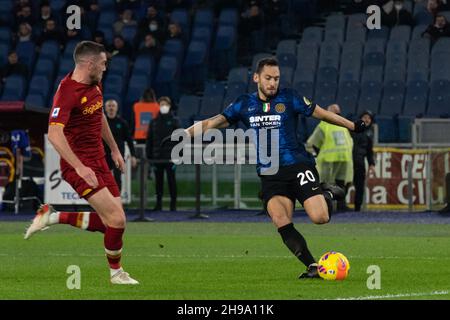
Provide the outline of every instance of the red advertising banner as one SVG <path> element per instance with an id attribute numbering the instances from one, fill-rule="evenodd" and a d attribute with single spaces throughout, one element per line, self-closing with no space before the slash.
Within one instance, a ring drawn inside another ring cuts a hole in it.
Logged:
<path id="1" fill-rule="evenodd" d="M 450 172 L 450 148 L 440 149 L 408 149 L 386 148 L 374 148 L 376 161 L 375 172 L 367 175 L 366 182 L 365 198 L 368 209 L 408 209 L 409 205 L 410 185 L 408 177 L 410 172 L 411 177 L 412 195 L 412 199 L 413 209 L 433 209 L 434 206 L 438 207 L 442 206 L 445 196 L 445 174 Z M 347 195 L 347 203 L 352 204 L 354 195 L 354 187 L 351 187 Z M 431 161 L 429 167 L 427 161 Z M 411 166 L 410 170 L 407 166 Z"/>

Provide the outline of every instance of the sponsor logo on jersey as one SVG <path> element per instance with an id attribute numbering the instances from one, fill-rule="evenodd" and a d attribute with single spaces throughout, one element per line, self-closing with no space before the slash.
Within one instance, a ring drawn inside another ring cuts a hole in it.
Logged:
<path id="1" fill-rule="evenodd" d="M 264 115 L 260 116 L 253 116 L 249 117 L 250 127 L 253 128 L 267 128 L 265 129 L 274 128 L 278 128 L 281 124 L 281 116 L 279 115 Z"/>
<path id="2" fill-rule="evenodd" d="M 94 104 L 90 106 L 84 108 L 82 113 L 84 114 L 82 115 L 86 115 L 88 114 L 92 115 L 95 111 L 101 108 L 102 108 L 103 102 L 101 99 Z"/>
<path id="3" fill-rule="evenodd" d="M 285 105 L 282 103 L 278 103 L 275 107 L 275 111 L 278 113 L 284 113 L 286 109 Z"/>
<path id="4" fill-rule="evenodd" d="M 58 117 L 60 109 L 60 108 L 55 106 L 53 109 L 52 116 L 50 117 L 54 118 Z"/>

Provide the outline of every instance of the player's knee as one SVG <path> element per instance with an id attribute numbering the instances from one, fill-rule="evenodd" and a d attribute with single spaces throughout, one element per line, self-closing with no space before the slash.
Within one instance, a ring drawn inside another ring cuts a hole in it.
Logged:
<path id="1" fill-rule="evenodd" d="M 117 228 L 125 228 L 126 224 L 126 220 L 125 215 L 123 212 L 119 211 L 112 213 L 110 217 L 108 219 L 108 224 L 110 227 Z"/>
<path id="2" fill-rule="evenodd" d="M 272 220 L 275 226 L 280 227 L 288 224 L 292 222 L 288 217 L 280 215 L 281 216 L 272 216 Z"/>
<path id="3" fill-rule="evenodd" d="M 315 224 L 325 224 L 329 222 L 330 220 L 330 218 L 328 212 L 324 210 L 325 211 L 322 211 L 313 217 L 312 218 L 312 222 Z"/>

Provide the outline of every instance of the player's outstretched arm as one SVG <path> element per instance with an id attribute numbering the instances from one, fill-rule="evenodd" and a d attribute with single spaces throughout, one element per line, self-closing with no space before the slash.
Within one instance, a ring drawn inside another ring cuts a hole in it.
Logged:
<path id="1" fill-rule="evenodd" d="M 188 135 L 192 137 L 193 136 L 198 133 L 203 133 L 209 129 L 218 128 L 225 128 L 229 126 L 229 124 L 226 118 L 222 114 L 218 114 L 218 115 L 212 117 L 198 122 L 186 129 L 185 130 Z"/>
<path id="2" fill-rule="evenodd" d="M 72 150 L 64 134 L 64 127 L 56 124 L 52 124 L 54 125 L 49 125 L 48 132 L 48 138 L 60 156 L 72 166 L 80 177 L 82 177 L 91 187 L 96 188 L 98 185 L 98 181 L 94 172 L 89 168 L 84 165 L 75 154 Z"/>
<path id="3" fill-rule="evenodd" d="M 314 110 L 312 116 L 316 118 L 327 122 L 336 125 L 344 127 L 352 131 L 361 132 L 365 130 L 365 125 L 364 121 L 360 120 L 353 122 L 335 113 L 329 111 L 322 108 L 317 105 Z"/>
<path id="4" fill-rule="evenodd" d="M 195 124 L 184 130 L 188 137 L 193 137 L 203 133 L 209 129 L 218 128 L 225 128 L 229 126 L 229 123 L 226 118 L 221 114 L 212 117 L 204 120 L 196 122 Z M 162 147 L 171 140 L 171 135 L 162 139 L 161 144 Z"/>

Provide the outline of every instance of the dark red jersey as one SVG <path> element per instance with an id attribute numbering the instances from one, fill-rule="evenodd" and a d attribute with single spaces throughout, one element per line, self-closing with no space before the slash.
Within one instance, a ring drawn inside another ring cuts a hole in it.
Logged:
<path id="1" fill-rule="evenodd" d="M 62 79 L 60 84 L 54 97 L 52 109 L 49 118 L 49 125 L 60 125 L 64 127 L 64 133 L 72 150 L 82 162 L 103 158 L 105 154 L 103 146 L 101 133 L 102 129 L 103 105 L 102 88 L 101 84 L 95 85 L 89 85 L 77 82 L 71 79 L 72 73 Z M 69 165 L 62 159 L 61 166 Z"/>

